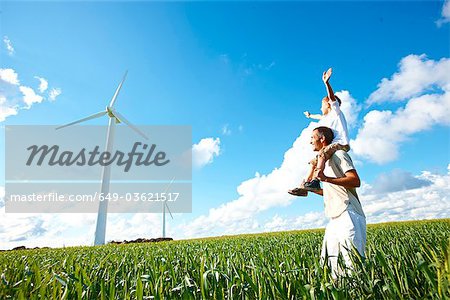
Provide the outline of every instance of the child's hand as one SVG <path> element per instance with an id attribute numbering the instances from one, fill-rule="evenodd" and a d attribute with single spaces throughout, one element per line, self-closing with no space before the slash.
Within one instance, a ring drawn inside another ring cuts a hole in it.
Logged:
<path id="1" fill-rule="evenodd" d="M 323 74 L 322 79 L 324 83 L 327 83 L 329 80 L 332 74 L 332 68 L 330 68 L 325 72 Z"/>
<path id="2" fill-rule="evenodd" d="M 304 114 L 306 117 L 307 118 L 309 118 L 311 114 L 307 111 L 305 111 Z"/>
<path id="3" fill-rule="evenodd" d="M 317 178 L 321 181 L 327 181 L 325 180 L 329 177 L 325 176 L 325 175 L 322 170 L 319 170 L 318 175 L 317 173 Z"/>

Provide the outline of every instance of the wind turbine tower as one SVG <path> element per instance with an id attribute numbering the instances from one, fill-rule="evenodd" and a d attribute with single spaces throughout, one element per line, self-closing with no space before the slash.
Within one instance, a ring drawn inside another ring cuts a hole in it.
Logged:
<path id="1" fill-rule="evenodd" d="M 109 119 L 106 142 L 106 152 L 111 152 L 113 147 L 115 126 L 117 124 L 123 122 L 133 130 L 147 140 L 149 138 L 132 124 L 122 115 L 114 109 L 114 105 L 127 75 L 127 71 L 124 75 L 122 80 L 118 86 L 109 104 L 105 110 L 99 112 L 89 116 L 58 127 L 55 129 L 59 129 L 101 117 L 108 114 Z M 100 245 L 105 244 L 106 225 L 107 215 L 108 201 L 100 201 L 98 211 L 95 235 L 94 245 Z M 108 165 L 103 167 L 101 181 L 101 193 L 106 196 L 109 192 L 111 171 L 110 165 Z"/>

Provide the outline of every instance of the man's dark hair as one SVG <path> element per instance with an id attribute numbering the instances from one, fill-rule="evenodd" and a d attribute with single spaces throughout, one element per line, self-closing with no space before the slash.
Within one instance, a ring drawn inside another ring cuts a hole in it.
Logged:
<path id="1" fill-rule="evenodd" d="M 340 107 L 342 103 L 342 102 L 339 97 L 338 98 L 335 94 L 334 96 L 337 101 L 338 101 L 339 105 Z"/>
<path id="2" fill-rule="evenodd" d="M 334 134 L 332 130 L 330 128 L 323 126 L 321 126 L 316 128 L 313 130 L 317 130 L 319 137 L 325 137 L 325 142 L 326 140 L 327 145 L 331 144 L 334 138 Z"/>

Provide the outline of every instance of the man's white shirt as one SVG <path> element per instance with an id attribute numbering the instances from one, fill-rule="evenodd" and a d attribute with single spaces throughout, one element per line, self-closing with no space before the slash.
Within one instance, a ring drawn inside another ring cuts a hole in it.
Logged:
<path id="1" fill-rule="evenodd" d="M 365 216 L 361 205 L 356 195 L 357 194 L 355 189 L 348 189 L 342 186 L 337 185 L 325 182 L 323 182 L 323 191 L 325 211 L 325 215 L 330 218 L 335 218 L 341 215 L 345 210 L 350 209 L 362 216 Z M 335 178 L 344 177 L 345 173 L 355 169 L 352 161 L 349 155 L 344 150 L 339 150 L 326 162 L 324 172 L 325 176 Z"/>

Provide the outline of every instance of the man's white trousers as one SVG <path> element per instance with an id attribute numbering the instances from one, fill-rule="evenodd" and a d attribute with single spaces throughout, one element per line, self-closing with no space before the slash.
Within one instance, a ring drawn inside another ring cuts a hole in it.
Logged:
<path id="1" fill-rule="evenodd" d="M 352 250 L 353 246 L 356 248 L 361 256 L 365 257 L 366 233 L 366 221 L 365 217 L 360 215 L 350 208 L 343 212 L 340 216 L 331 219 L 326 228 L 322 248 L 321 258 L 323 262 L 327 253 L 328 257 L 328 263 L 332 270 L 333 277 L 335 277 L 341 272 L 338 268 L 338 255 L 341 253 L 348 268 L 351 268 L 352 263 L 349 254 Z"/>

